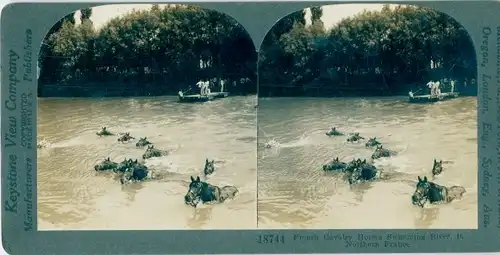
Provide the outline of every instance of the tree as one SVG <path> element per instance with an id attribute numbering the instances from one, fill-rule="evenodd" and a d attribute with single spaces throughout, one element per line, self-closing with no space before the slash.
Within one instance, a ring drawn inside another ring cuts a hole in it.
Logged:
<path id="1" fill-rule="evenodd" d="M 85 8 L 80 10 L 81 15 L 80 16 L 81 23 L 82 23 L 87 20 L 90 20 L 90 18 L 92 15 L 92 8 Z"/>
<path id="2" fill-rule="evenodd" d="M 75 24 L 74 11 L 64 17 L 51 27 L 47 34 L 42 42 L 40 52 L 38 58 L 38 64 L 40 68 L 40 81 L 51 82 L 53 77 L 51 74 L 54 70 L 59 70 L 61 66 L 62 59 L 53 52 L 53 45 L 50 44 L 49 39 L 52 35 L 58 32 L 62 28 L 63 23 L 67 22 L 71 24 Z"/>

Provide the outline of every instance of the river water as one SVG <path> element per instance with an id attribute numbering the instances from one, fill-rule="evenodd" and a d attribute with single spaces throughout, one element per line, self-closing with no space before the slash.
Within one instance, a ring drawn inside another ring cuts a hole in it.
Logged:
<path id="1" fill-rule="evenodd" d="M 477 99 L 473 97 L 464 97 L 453 100 L 423 105 L 408 104 L 405 98 L 343 99 L 295 98 L 259 98 L 258 122 L 259 126 L 258 169 L 258 206 L 259 228 L 308 228 L 341 229 L 472 229 L 478 228 L 477 201 Z M 398 152 L 397 156 L 375 162 L 376 166 L 391 174 L 388 179 L 351 186 L 337 174 L 322 172 L 321 166 L 335 157 L 347 162 L 355 157 L 368 158 L 374 149 L 365 149 L 364 144 L 347 144 L 344 137 L 328 137 L 324 134 L 333 125 L 346 132 L 360 132 L 363 137 L 376 137 L 388 148 Z M 427 206 L 422 209 L 412 205 L 410 199 L 415 189 L 416 180 L 418 175 L 427 177 L 439 184 L 448 186 L 459 185 L 466 189 L 463 199 L 448 204 Z M 434 158 L 448 161 L 442 174 L 433 179 L 430 173 Z M 278 149 L 264 149 L 263 144 L 270 139 L 276 139 L 282 146 Z"/>
<path id="2" fill-rule="evenodd" d="M 231 97 L 201 104 L 178 104 L 175 97 L 87 99 L 39 99 L 38 118 L 38 139 L 50 143 L 49 148 L 38 149 L 38 229 L 43 230 L 90 230 L 105 229 L 109 230 L 166 229 L 252 229 L 256 227 L 257 134 L 256 125 L 256 97 Z M 115 161 L 122 161 L 125 157 L 140 158 L 145 149 L 135 149 L 135 142 L 121 144 L 116 141 L 117 137 L 99 137 L 94 134 L 106 125 L 113 132 L 129 132 L 137 138 L 146 136 L 158 148 L 172 151 L 171 155 L 146 161 L 146 165 L 157 172 L 158 179 L 123 186 L 110 174 L 93 171 L 94 164 L 108 156 Z M 187 192 L 190 176 L 201 175 L 206 157 L 218 161 L 215 174 L 207 181 L 217 186 L 234 185 L 241 191 L 235 199 L 219 205 L 204 205 L 195 209 L 184 204 L 184 196 Z"/>

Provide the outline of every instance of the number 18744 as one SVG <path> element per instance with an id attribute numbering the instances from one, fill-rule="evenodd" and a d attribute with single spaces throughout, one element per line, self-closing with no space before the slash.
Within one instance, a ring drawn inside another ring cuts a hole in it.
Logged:
<path id="1" fill-rule="evenodd" d="M 279 235 L 270 234 L 266 235 L 258 235 L 257 239 L 257 243 L 265 244 L 280 243 L 285 243 L 285 240 L 284 235 Z"/>

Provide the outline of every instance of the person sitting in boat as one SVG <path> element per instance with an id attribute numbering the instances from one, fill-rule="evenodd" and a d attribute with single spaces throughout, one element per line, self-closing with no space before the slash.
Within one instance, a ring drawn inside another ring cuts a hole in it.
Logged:
<path id="1" fill-rule="evenodd" d="M 414 97 L 414 93 L 410 90 L 408 94 L 409 94 L 409 97 L 413 98 Z"/>
<path id="2" fill-rule="evenodd" d="M 179 90 L 178 93 L 179 97 L 183 97 L 183 92 Z"/>

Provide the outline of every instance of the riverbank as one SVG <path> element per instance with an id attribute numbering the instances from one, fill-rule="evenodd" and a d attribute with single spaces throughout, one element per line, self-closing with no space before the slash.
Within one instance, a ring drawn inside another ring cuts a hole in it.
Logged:
<path id="1" fill-rule="evenodd" d="M 258 93 L 260 98 L 275 97 L 381 97 L 404 96 L 408 96 L 408 92 L 411 91 L 415 92 L 424 87 L 420 84 L 401 85 L 396 88 L 398 89 L 393 89 L 382 86 L 375 86 L 371 85 L 366 87 L 342 86 L 330 87 L 325 85 L 323 86 L 309 86 L 299 87 L 291 85 L 283 85 L 263 84 L 259 86 L 259 91 Z M 477 96 L 477 85 L 465 87 L 458 86 L 453 90 L 464 96 Z M 442 92 L 449 92 L 448 88 L 442 88 Z M 426 94 L 421 89 L 418 94 Z"/>
<path id="2" fill-rule="evenodd" d="M 38 97 L 46 98 L 55 97 L 81 97 L 85 98 L 106 97 L 137 97 L 160 96 L 177 96 L 179 90 L 187 91 L 190 85 L 186 84 L 169 84 L 169 85 L 154 83 L 141 83 L 140 86 L 136 83 L 125 84 L 121 83 L 87 83 L 76 85 L 60 84 L 43 84 L 38 87 Z M 256 93 L 256 85 L 252 86 L 248 84 L 242 84 L 244 85 L 232 86 L 227 86 L 224 92 L 228 92 L 232 95 L 237 95 L 241 96 L 252 95 Z"/>

